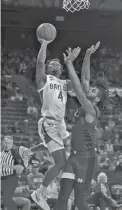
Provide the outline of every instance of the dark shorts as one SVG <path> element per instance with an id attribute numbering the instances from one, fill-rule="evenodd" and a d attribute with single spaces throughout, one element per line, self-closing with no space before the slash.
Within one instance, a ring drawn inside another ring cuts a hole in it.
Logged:
<path id="1" fill-rule="evenodd" d="M 80 183 L 84 182 L 85 183 L 90 184 L 94 173 L 96 159 L 95 157 L 95 153 L 93 152 L 92 151 L 90 155 L 87 155 L 81 152 L 72 152 L 69 157 L 66 164 L 62 178 L 74 179 L 76 181 Z"/>

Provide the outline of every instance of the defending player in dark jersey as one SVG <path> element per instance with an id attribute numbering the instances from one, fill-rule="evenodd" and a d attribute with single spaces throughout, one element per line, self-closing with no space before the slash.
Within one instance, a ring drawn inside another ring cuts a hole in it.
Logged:
<path id="1" fill-rule="evenodd" d="M 61 182 L 61 190 L 59 194 L 58 202 L 55 209 L 58 210 L 67 210 L 67 204 L 70 194 L 74 188 L 75 204 L 79 210 L 84 210 L 88 209 L 88 205 L 86 203 L 84 198 L 86 191 L 88 191 L 91 182 L 95 167 L 95 148 L 94 144 L 95 140 L 95 131 L 97 127 L 98 118 L 100 117 L 100 113 L 99 108 L 104 105 L 105 100 L 107 99 L 108 93 L 108 88 L 107 84 L 104 79 L 96 81 L 95 87 L 89 87 L 90 75 L 90 60 L 91 54 L 95 52 L 101 43 L 97 43 L 95 47 L 93 46 L 87 50 L 84 60 L 82 68 L 82 87 L 78 77 L 74 69 L 71 59 L 72 56 L 76 56 L 79 52 L 80 48 L 75 48 L 72 52 L 70 47 L 67 52 L 68 53 L 67 57 L 64 53 L 65 62 L 67 66 L 70 78 L 72 82 L 73 87 L 81 105 L 81 106 L 77 111 L 73 119 L 73 124 L 71 144 L 71 150 L 72 148 L 71 154 L 64 169 L 64 171 Z"/>

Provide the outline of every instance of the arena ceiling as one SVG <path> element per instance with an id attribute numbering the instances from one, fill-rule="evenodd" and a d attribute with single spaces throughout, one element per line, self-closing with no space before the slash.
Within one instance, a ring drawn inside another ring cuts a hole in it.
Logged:
<path id="1" fill-rule="evenodd" d="M 17 6 L 22 6 L 39 7 L 45 7 L 50 8 L 54 7 L 57 8 L 61 8 L 62 6 L 62 1 L 64 0 L 2 0 L 2 2 L 4 5 Z M 113 11 L 117 10 L 121 10 L 122 12 L 122 0 L 89 0 L 90 2 L 90 9 L 105 10 L 111 10 Z"/>

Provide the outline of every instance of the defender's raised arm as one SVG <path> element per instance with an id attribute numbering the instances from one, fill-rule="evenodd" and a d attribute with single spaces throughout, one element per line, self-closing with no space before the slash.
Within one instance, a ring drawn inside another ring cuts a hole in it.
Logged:
<path id="1" fill-rule="evenodd" d="M 71 52 L 68 53 L 68 55 L 67 57 L 64 53 L 64 59 L 68 69 L 69 76 L 72 82 L 73 87 L 78 99 L 79 99 L 79 101 L 84 108 L 85 108 L 86 112 L 93 116 L 93 117 L 97 115 L 96 114 L 94 108 L 94 107 L 88 99 L 87 99 L 82 87 L 79 79 L 75 71 L 73 64 L 71 60 L 72 60 L 72 56 L 76 56 L 76 57 L 78 56 L 80 52 L 80 48 L 78 48 L 80 47 L 76 48 Z"/>
<path id="2" fill-rule="evenodd" d="M 90 59 L 92 54 L 96 52 L 96 51 L 99 47 L 100 46 L 100 42 L 98 42 L 95 46 L 93 45 L 88 49 L 87 49 L 84 59 L 81 72 L 81 79 L 83 90 L 86 92 L 88 92 L 89 88 L 90 76 Z"/>

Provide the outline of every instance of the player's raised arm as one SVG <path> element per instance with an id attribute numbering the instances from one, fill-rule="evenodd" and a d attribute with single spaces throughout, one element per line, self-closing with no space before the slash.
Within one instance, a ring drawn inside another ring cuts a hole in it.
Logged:
<path id="1" fill-rule="evenodd" d="M 71 52 L 73 53 L 68 53 L 68 55 L 67 57 L 64 53 L 64 59 L 68 69 L 70 79 L 71 79 L 74 90 L 80 102 L 85 109 L 87 113 L 94 117 L 96 117 L 96 112 L 94 108 L 94 107 L 91 102 L 87 99 L 82 87 L 79 79 L 76 73 L 72 62 L 71 59 L 72 56 L 78 56 L 79 54 L 80 48 L 78 48 L 80 47 L 76 48 Z"/>
<path id="2" fill-rule="evenodd" d="M 75 94 L 71 80 L 68 79 L 67 82 L 67 86 L 68 94 L 72 97 L 76 97 L 76 94 Z M 73 62 L 74 62 L 77 57 L 73 56 L 71 58 L 72 63 Z M 71 54 L 72 50 L 69 46 L 67 51 L 66 49 L 67 54 L 69 51 Z M 80 53 L 80 52 L 79 51 L 79 53 Z M 77 54 L 77 56 L 78 56 L 78 55 Z"/>
<path id="3" fill-rule="evenodd" d="M 38 39 L 38 40 L 41 44 L 41 47 L 38 54 L 37 59 L 36 74 L 36 80 L 37 86 L 39 90 L 42 89 L 46 82 L 47 76 L 46 78 L 45 65 L 46 57 L 47 45 L 51 42 L 47 41 Z"/>
<path id="4" fill-rule="evenodd" d="M 90 59 L 92 54 L 96 52 L 96 51 L 99 47 L 100 46 L 100 42 L 98 42 L 95 46 L 93 45 L 88 49 L 87 49 L 83 62 L 81 73 L 81 79 L 83 90 L 86 92 L 88 92 L 89 88 L 90 76 Z"/>

